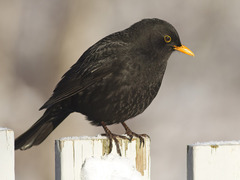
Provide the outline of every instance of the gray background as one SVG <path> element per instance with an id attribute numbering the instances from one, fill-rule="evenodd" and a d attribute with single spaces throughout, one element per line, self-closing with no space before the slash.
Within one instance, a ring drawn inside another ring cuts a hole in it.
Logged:
<path id="1" fill-rule="evenodd" d="M 240 1 L 234 0 L 225 1 L 221 0 L 188 0 L 184 1 L 174 0 L 164 1 L 150 0 L 146 1 L 140 0 L 123 1 L 117 0 L 103 0 L 99 1 L 85 0 L 71 1 L 61 0 L 43 0 L 39 1 L 27 0 L 17 0 L 5 1 L 1 0 L 0 15 L 0 126 L 11 128 L 15 131 L 15 136 L 19 135 L 29 128 L 42 114 L 38 109 L 49 97 L 60 78 L 88 47 L 103 37 L 113 32 L 125 29 L 135 22 L 148 17 L 155 17 L 166 20 L 175 26 L 181 38 L 182 43 L 190 48 L 195 54 L 195 58 L 176 52 L 171 56 L 160 92 L 148 109 L 141 115 L 126 123 L 136 132 L 149 134 L 151 138 L 152 174 L 152 179 L 182 180 L 186 179 L 186 145 L 199 141 L 222 140 L 240 140 L 240 70 L 239 50 L 240 44 L 239 36 L 240 28 Z M 54 179 L 54 140 L 64 136 L 96 135 L 103 132 L 102 127 L 93 127 L 86 121 L 82 115 L 76 113 L 69 116 L 48 138 L 44 143 L 25 152 L 16 151 L 16 180 L 31 180 Z M 109 128 L 116 133 L 124 133 L 123 128 L 119 125 L 114 125 Z"/>

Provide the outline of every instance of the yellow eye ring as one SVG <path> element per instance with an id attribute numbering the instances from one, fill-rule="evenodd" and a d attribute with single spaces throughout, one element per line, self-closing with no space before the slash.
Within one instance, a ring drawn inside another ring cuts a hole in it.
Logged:
<path id="1" fill-rule="evenodd" d="M 171 37 L 169 35 L 165 35 L 164 37 L 164 41 L 167 43 L 171 42 Z"/>

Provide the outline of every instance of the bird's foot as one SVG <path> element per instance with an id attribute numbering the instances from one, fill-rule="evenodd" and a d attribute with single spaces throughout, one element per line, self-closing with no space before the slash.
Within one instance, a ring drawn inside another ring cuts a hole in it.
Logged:
<path id="1" fill-rule="evenodd" d="M 140 142 L 140 149 L 142 144 L 144 148 L 145 142 L 143 137 L 148 137 L 148 138 L 150 137 L 146 134 L 139 134 L 132 132 L 128 126 L 123 122 L 122 123 L 122 124 L 124 128 L 126 131 L 126 133 L 129 137 L 129 141 L 131 142 L 133 137 L 135 136 L 135 137 L 139 138 Z"/>
<path id="2" fill-rule="evenodd" d="M 121 152 L 119 142 L 117 138 L 129 139 L 128 138 L 128 137 L 115 134 L 114 134 L 109 130 L 104 122 L 101 122 L 102 125 L 106 133 L 107 134 L 102 134 L 103 136 L 107 136 L 109 140 L 109 155 L 112 151 L 113 144 L 112 141 L 114 140 L 116 147 L 117 152 L 121 157 Z"/>
<path id="3" fill-rule="evenodd" d="M 135 133 L 130 130 L 131 131 L 126 131 L 126 133 L 129 137 L 129 141 L 131 142 L 133 137 L 135 136 L 135 137 L 139 138 L 140 142 L 140 149 L 143 144 L 143 148 L 145 146 L 145 142 L 144 137 L 150 137 L 146 134 L 139 134 Z"/>
<path id="4" fill-rule="evenodd" d="M 113 133 L 109 133 L 111 134 L 100 134 L 103 136 L 107 136 L 110 142 L 109 145 L 109 155 L 112 151 L 112 146 L 113 148 L 112 141 L 114 140 L 116 147 L 117 152 L 121 157 L 121 152 L 119 142 L 120 141 L 116 138 L 120 138 L 124 139 L 129 140 L 129 138 L 127 136 L 115 134 Z"/>

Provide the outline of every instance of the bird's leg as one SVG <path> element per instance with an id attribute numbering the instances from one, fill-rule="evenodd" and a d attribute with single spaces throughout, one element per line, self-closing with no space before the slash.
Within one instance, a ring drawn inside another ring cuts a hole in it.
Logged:
<path id="1" fill-rule="evenodd" d="M 117 137 L 119 137 L 118 135 L 114 134 L 107 128 L 106 124 L 102 121 L 101 120 L 101 124 L 105 131 L 106 135 L 109 139 L 110 144 L 109 145 L 109 154 L 111 153 L 112 149 L 112 140 L 114 140 L 116 145 L 117 153 L 121 156 L 120 146 L 119 145 L 119 140 L 118 142 Z"/>
<path id="2" fill-rule="evenodd" d="M 146 134 L 139 134 L 132 132 L 128 126 L 127 126 L 125 122 L 121 122 L 121 123 L 123 126 L 126 132 L 126 133 L 129 137 L 129 141 L 131 141 L 133 137 L 134 136 L 138 137 L 140 141 L 140 148 L 142 143 L 144 147 L 145 142 L 143 137 L 150 137 Z"/>

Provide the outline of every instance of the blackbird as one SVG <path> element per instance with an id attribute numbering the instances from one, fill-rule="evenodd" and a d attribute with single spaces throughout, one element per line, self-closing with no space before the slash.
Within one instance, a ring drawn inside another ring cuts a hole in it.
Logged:
<path id="1" fill-rule="evenodd" d="M 163 77 L 166 69 L 168 59 L 172 52 L 176 50 L 194 57 L 194 54 L 187 47 L 181 44 L 179 36 L 174 27 L 166 21 L 154 18 L 155 19 L 144 19 L 136 23 L 124 30 L 109 35 L 99 41 L 86 50 L 74 65 L 64 74 L 54 90 L 52 95 L 49 99 L 39 110 L 46 109 L 42 117 L 25 132 L 15 140 L 15 150 L 19 149 L 25 150 L 43 142 L 46 138 L 70 113 L 77 112 L 84 114 L 90 122 L 94 125 L 103 127 L 110 143 L 110 153 L 112 149 L 112 141 L 114 140 L 116 145 L 117 151 L 121 155 L 117 138 L 118 135 L 112 133 L 107 127 L 107 125 L 121 123 L 125 129 L 128 139 L 131 140 L 133 136 L 137 136 L 144 144 L 142 136 L 131 131 L 125 123 L 125 121 L 134 117 L 143 112 L 150 104 L 157 94 L 162 82 Z"/>

